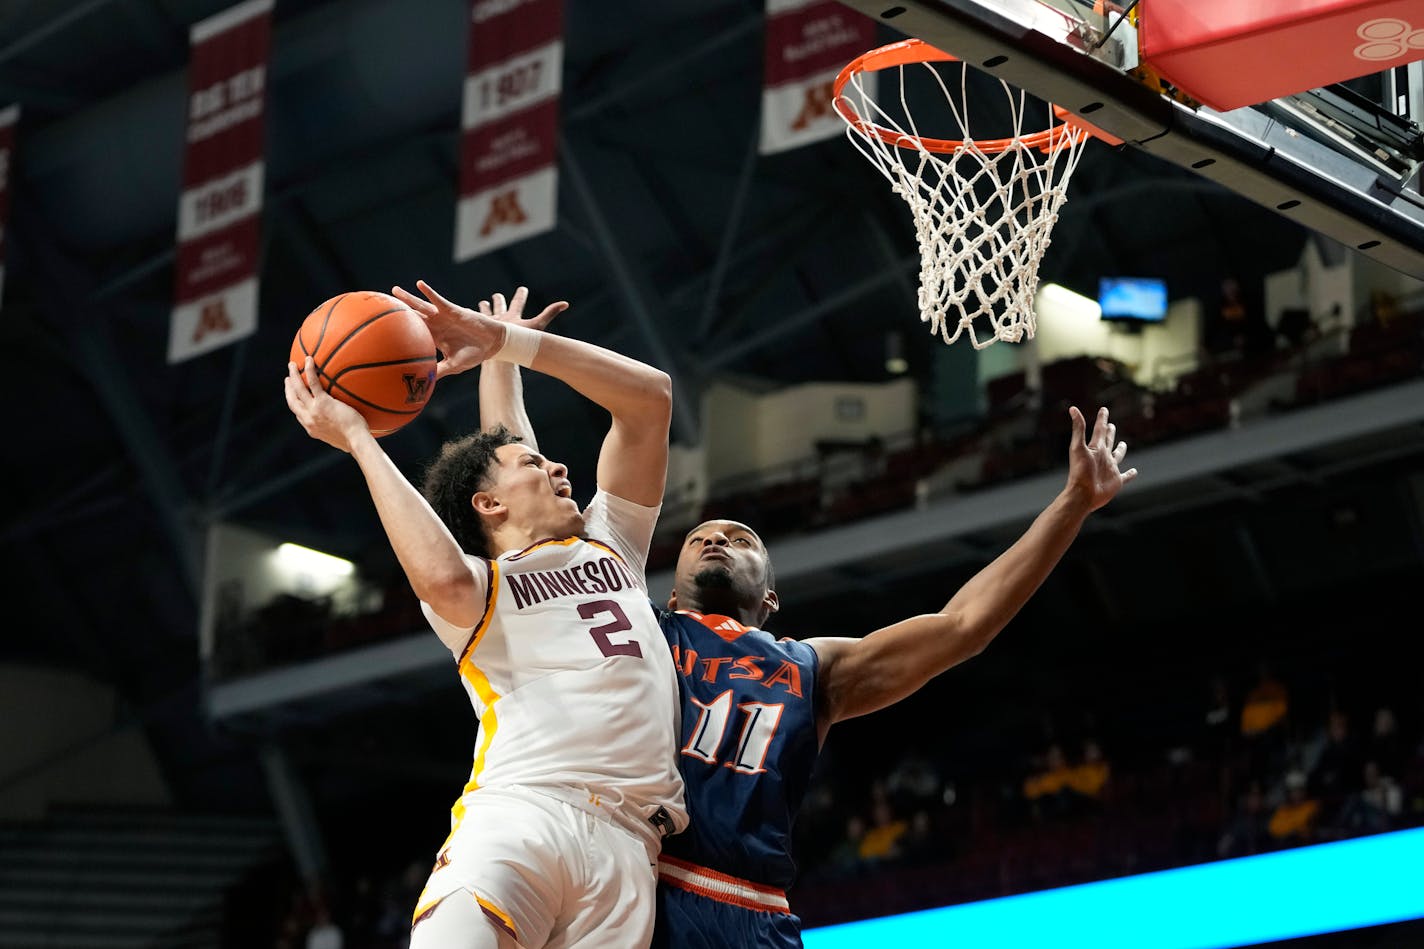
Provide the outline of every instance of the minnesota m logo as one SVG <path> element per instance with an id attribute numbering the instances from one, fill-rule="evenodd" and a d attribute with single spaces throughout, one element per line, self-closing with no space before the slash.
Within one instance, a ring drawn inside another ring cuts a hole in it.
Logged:
<path id="1" fill-rule="evenodd" d="M 423 376 L 408 373 L 402 375 L 407 391 L 407 395 L 405 400 L 406 404 L 417 404 L 425 402 L 428 398 L 435 375 L 433 370 Z"/>
<path id="2" fill-rule="evenodd" d="M 492 198 L 489 212 L 480 230 L 480 236 L 487 236 L 496 228 L 503 225 L 524 223 L 528 217 L 519 203 L 517 189 L 512 189 L 496 194 Z"/>
<path id="3" fill-rule="evenodd" d="M 825 82 L 807 86 L 804 91 L 804 99 L 800 111 L 791 124 L 791 129 L 798 131 L 805 129 L 811 123 L 833 115 L 832 104 L 834 93 L 834 80 L 829 80 Z"/>
<path id="4" fill-rule="evenodd" d="M 191 339 L 194 344 L 200 343 L 206 335 L 212 332 L 227 332 L 233 329 L 231 320 L 227 312 L 224 298 L 219 298 L 203 305 Z"/>

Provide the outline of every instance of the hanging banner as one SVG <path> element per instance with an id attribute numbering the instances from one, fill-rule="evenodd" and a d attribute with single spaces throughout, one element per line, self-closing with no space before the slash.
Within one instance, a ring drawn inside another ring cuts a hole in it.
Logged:
<path id="1" fill-rule="evenodd" d="M 454 247 L 455 262 L 464 261 L 556 227 L 558 113 L 563 55 L 563 0 L 471 0 L 469 62 L 463 95 L 459 190 Z"/>
<path id="2" fill-rule="evenodd" d="M 272 0 L 247 0 L 192 26 L 190 36 L 188 118 L 182 192 L 178 212 L 175 303 L 170 326 L 168 361 L 173 364 L 211 351 L 251 335 L 257 326 L 259 248 L 264 166 L 264 108 Z"/>
<path id="3" fill-rule="evenodd" d="M 760 153 L 771 154 L 844 134 L 846 126 L 832 108 L 834 79 L 845 65 L 876 46 L 877 22 L 834 0 L 767 0 Z M 863 78 L 867 90 L 873 96 L 876 77 L 872 72 Z"/>
<path id="4" fill-rule="evenodd" d="M 15 104 L 0 110 L 0 306 L 3 306 L 3 293 L 5 270 L 6 225 L 8 220 L 9 188 L 10 173 L 13 166 L 13 155 L 15 131 L 19 116 L 19 107 Z"/>

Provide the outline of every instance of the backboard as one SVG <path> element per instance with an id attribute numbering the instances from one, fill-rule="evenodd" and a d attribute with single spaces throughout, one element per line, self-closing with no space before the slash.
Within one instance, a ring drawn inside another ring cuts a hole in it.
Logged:
<path id="1" fill-rule="evenodd" d="M 909 37 L 917 37 L 1048 102 L 1061 105 L 1132 147 L 1189 170 L 1412 277 L 1424 279 L 1424 198 L 1419 189 L 1424 146 L 1419 124 L 1424 113 L 1424 21 L 1414 27 L 1400 19 L 1383 18 L 1387 53 L 1397 47 L 1416 61 L 1400 64 L 1381 58 L 1381 71 L 1346 81 L 1292 92 L 1264 102 L 1219 111 L 1185 93 L 1142 60 L 1138 27 L 1152 9 L 1134 16 L 1097 12 L 1093 0 L 840 0 Z M 1363 34 L 1350 40 L 1362 48 L 1373 40 Z M 1251 57 L 1256 68 L 1275 57 Z"/>

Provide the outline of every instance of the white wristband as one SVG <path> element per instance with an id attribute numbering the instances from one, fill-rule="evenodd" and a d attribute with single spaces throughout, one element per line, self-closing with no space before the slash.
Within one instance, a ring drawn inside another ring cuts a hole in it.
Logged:
<path id="1" fill-rule="evenodd" d="M 526 368 L 530 367 L 539 349 L 542 332 L 507 322 L 505 339 L 502 347 L 488 358 L 496 361 L 511 362 Z"/>

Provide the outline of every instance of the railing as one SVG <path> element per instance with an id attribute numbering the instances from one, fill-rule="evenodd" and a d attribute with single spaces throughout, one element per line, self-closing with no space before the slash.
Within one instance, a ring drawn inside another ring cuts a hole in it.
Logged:
<path id="1" fill-rule="evenodd" d="M 1282 412 L 1418 376 L 1424 369 L 1424 310 L 1400 310 L 1386 327 L 1371 321 L 1304 340 L 1299 346 L 1250 358 L 1238 352 L 1191 358 L 1198 367 L 1179 376 L 1170 391 L 1135 384 L 1107 360 L 1079 356 L 1076 366 L 1044 366 L 1045 388 L 1009 394 L 980 420 L 945 431 L 901 432 L 858 445 L 832 444 L 818 454 L 717 481 L 706 498 L 670 496 L 649 554 L 649 570 L 665 569 L 673 563 L 684 532 L 703 518 L 721 517 L 748 522 L 769 540 L 909 507 L 938 492 L 968 492 L 1041 473 L 1062 464 L 1070 431 L 1066 406 L 1108 405 L 1121 432 L 1135 445 L 1150 445 L 1242 424 L 1243 404 L 1262 381 L 1283 380 L 1288 396 L 1266 399 L 1263 411 Z M 320 602 L 289 604 L 297 618 L 244 616 L 220 630 L 212 670 L 215 678 L 229 678 L 412 631 L 425 625 L 396 577 L 386 607 L 377 613 L 337 620 Z M 934 474 L 956 460 L 963 469 L 951 483 L 931 488 Z M 1154 364 L 1154 378 L 1166 378 L 1179 363 L 1173 357 Z M 1329 340 L 1338 340 L 1343 353 L 1333 353 Z"/>

